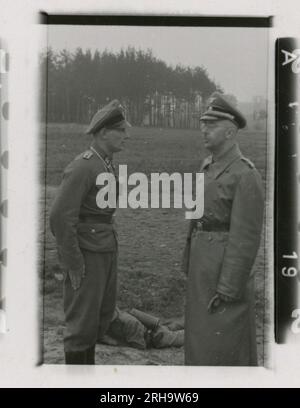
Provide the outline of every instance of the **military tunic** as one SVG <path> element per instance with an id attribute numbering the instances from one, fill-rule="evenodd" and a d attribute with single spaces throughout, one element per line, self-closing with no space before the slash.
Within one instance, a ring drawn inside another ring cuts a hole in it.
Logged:
<path id="1" fill-rule="evenodd" d="M 64 273 L 64 307 L 66 328 L 64 336 L 65 352 L 82 351 L 94 346 L 98 337 L 103 335 L 108 328 L 114 312 L 116 304 L 117 270 L 117 238 L 113 222 L 113 215 L 115 208 L 100 209 L 97 204 L 97 195 L 101 187 L 96 182 L 98 175 L 104 172 L 114 173 L 114 169 L 104 154 L 94 145 L 91 149 L 77 156 L 65 169 L 62 182 L 59 188 L 50 213 L 50 223 L 51 229 L 56 239 L 59 259 Z M 76 290 L 72 288 L 68 270 L 81 270 L 85 267 L 85 276 L 81 282 L 80 288 Z"/>
<path id="2" fill-rule="evenodd" d="M 257 364 L 255 327 L 253 267 L 259 246 L 263 219 L 263 192 L 261 178 L 254 166 L 249 160 L 243 157 L 237 145 L 233 147 L 214 162 L 211 156 L 204 160 L 201 170 L 204 174 L 204 214 L 201 220 L 192 220 L 186 248 L 184 263 L 187 275 L 187 297 L 185 313 L 185 364 L 190 365 L 205 365 L 244 366 Z M 229 296 L 235 301 L 229 303 L 222 302 L 214 314 L 207 310 L 209 302 L 217 292 Z"/>

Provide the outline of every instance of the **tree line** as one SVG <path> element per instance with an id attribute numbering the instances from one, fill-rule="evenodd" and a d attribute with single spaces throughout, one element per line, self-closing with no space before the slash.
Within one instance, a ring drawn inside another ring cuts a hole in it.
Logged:
<path id="1" fill-rule="evenodd" d="M 125 105 L 132 124 L 143 125 L 144 117 L 148 117 L 147 124 L 160 125 L 158 118 L 162 115 L 166 116 L 174 113 L 177 109 L 180 114 L 184 111 L 192 112 L 195 104 L 205 100 L 215 90 L 222 90 L 210 79 L 206 69 L 202 66 L 190 67 L 181 65 L 171 66 L 154 56 L 152 50 L 137 50 L 132 46 L 115 53 L 107 50 L 92 53 L 89 49 L 84 51 L 80 47 L 73 53 L 66 50 L 55 52 L 50 48 L 40 55 L 40 65 L 42 72 L 42 106 L 42 119 L 52 122 L 72 122 L 87 123 L 96 110 L 116 97 Z M 151 120 L 153 116 L 157 117 L 152 124 Z"/>

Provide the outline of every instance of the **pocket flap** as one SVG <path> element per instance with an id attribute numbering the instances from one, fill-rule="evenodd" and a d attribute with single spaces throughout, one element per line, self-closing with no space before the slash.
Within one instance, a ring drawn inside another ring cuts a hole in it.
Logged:
<path id="1" fill-rule="evenodd" d="M 109 252 L 116 251 L 117 247 L 116 236 L 113 225 L 111 224 L 87 224 L 79 223 L 77 226 L 77 230 L 79 246 L 84 249 L 97 252 Z"/>

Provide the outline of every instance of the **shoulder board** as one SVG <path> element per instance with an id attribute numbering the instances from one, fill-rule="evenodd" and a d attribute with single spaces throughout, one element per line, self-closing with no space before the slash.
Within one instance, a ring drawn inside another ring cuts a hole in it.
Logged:
<path id="1" fill-rule="evenodd" d="M 83 152 L 82 158 L 88 160 L 93 156 L 93 152 L 89 150 L 87 151 L 84 153 Z"/>
<path id="2" fill-rule="evenodd" d="M 255 168 L 255 166 L 249 159 L 242 156 L 241 159 L 243 161 L 248 164 L 249 167 L 251 168 Z"/>

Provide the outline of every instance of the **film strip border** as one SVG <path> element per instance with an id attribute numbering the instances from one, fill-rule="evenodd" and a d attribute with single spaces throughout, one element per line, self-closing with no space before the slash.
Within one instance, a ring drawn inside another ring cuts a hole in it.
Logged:
<path id="1" fill-rule="evenodd" d="M 299 160 L 300 154 L 299 149 L 300 145 L 299 141 L 300 133 L 299 122 L 300 108 L 300 41 L 294 38 L 279 38 L 276 43 L 276 155 L 275 166 L 276 170 L 275 179 L 275 257 L 274 261 L 275 271 L 275 338 L 277 343 L 290 343 L 300 340 L 300 324 L 299 291 L 300 283 L 299 260 L 299 236 L 300 228 L 299 217 L 300 213 L 299 206 Z"/>
<path id="2" fill-rule="evenodd" d="M 5 283 L 7 268 L 7 258 L 6 237 L 7 225 L 6 225 L 8 213 L 7 186 L 8 156 L 8 142 L 7 138 L 8 132 L 9 107 L 8 96 L 8 78 L 9 64 L 8 53 L 5 49 L 5 45 L 0 38 L 0 333 L 5 333 L 7 329 L 6 326 L 5 299 Z"/>

